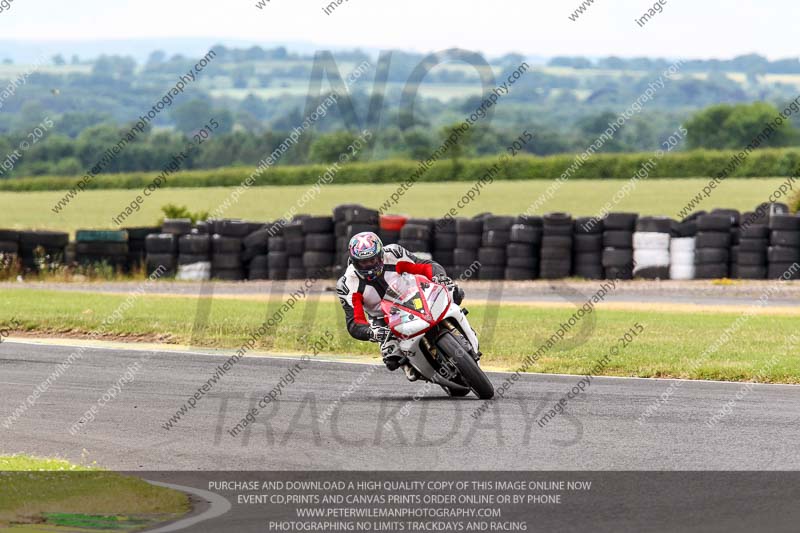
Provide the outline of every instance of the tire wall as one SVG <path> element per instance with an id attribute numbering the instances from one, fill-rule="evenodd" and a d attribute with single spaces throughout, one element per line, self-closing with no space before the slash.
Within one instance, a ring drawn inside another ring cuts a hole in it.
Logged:
<path id="1" fill-rule="evenodd" d="M 444 219 L 412 218 L 400 215 L 382 215 L 376 210 L 356 204 L 338 205 L 330 216 L 296 215 L 292 221 L 252 222 L 237 220 L 211 220 L 193 224 L 187 219 L 166 219 L 160 227 L 136 227 L 120 231 L 80 230 L 71 244 L 67 232 L 0 230 L 0 266 L 16 263 L 25 271 L 36 271 L 46 265 L 60 264 L 86 266 L 103 264 L 122 272 L 144 267 L 149 274 L 160 268 L 165 275 L 181 279 L 272 280 L 315 278 L 330 279 L 340 276 L 347 267 L 349 238 L 366 230 L 379 234 L 385 244 L 397 243 L 418 256 L 435 260 L 455 279 L 506 280 L 560 279 L 570 277 L 589 279 L 671 279 L 678 280 L 726 278 L 761 279 L 782 277 L 794 262 L 800 263 L 800 219 L 783 204 L 763 204 L 749 214 L 725 209 L 696 213 L 681 221 L 628 213 L 610 213 L 602 219 L 551 213 L 540 216 L 498 216 L 486 213 L 470 218 Z"/>

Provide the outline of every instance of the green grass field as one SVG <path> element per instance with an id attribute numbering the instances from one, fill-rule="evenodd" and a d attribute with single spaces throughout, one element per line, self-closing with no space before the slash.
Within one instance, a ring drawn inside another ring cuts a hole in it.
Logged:
<path id="1" fill-rule="evenodd" d="M 796 331 L 798 316 L 791 308 L 782 313 L 754 316 L 711 356 L 694 370 L 692 364 L 741 315 L 741 310 L 723 309 L 715 312 L 653 311 L 598 309 L 595 327 L 585 331 L 587 341 L 578 345 L 574 330 L 542 358 L 530 371 L 575 374 L 587 374 L 597 363 L 637 321 L 645 331 L 612 359 L 603 372 L 607 375 L 649 377 L 679 377 L 695 379 L 746 380 L 800 384 L 800 359 L 786 339 Z M 482 340 L 483 362 L 493 369 L 514 369 L 524 357 L 532 353 L 570 317 L 576 309 L 511 305 L 499 307 L 467 301 L 470 321 Z M 90 332 L 125 301 L 127 296 L 59 292 L 30 289 L 6 290 L 0 297 L 0 327 L 19 319 L 23 330 L 56 336 L 79 336 Z M 258 342 L 256 349 L 282 352 L 300 351 L 308 353 L 311 345 L 329 332 L 333 337 L 329 352 L 340 355 L 372 355 L 378 362 L 375 344 L 354 341 L 346 332 L 341 307 L 329 298 L 315 302 L 301 302 L 274 331 Z M 198 307 L 196 298 L 150 296 L 143 297 L 109 329 L 109 340 L 124 339 L 189 344 Z M 212 301 L 207 327 L 194 344 L 210 347 L 238 349 L 268 316 L 267 301 L 220 299 Z M 487 313 L 495 314 L 496 320 L 486 320 Z"/>
<path id="2" fill-rule="evenodd" d="M 154 486 L 140 479 L 77 465 L 58 459 L 43 459 L 20 455 L 0 456 L 0 470 L 3 480 L 0 484 L 0 529 L 11 531 L 122 531 L 132 531 L 177 518 L 189 511 L 190 505 L 186 495 L 174 490 Z"/>
<path id="3" fill-rule="evenodd" d="M 36 228 L 74 231 L 80 228 L 100 229 L 113 227 L 112 217 L 120 213 L 136 194 L 135 190 L 91 190 L 83 193 L 59 215 L 54 214 L 50 208 L 63 195 L 64 191 L 32 192 L 0 192 L 0 227 L 26 229 Z M 644 214 L 674 216 L 707 182 L 706 178 L 692 179 L 654 179 L 640 182 L 634 191 L 615 206 L 614 210 L 631 210 Z M 524 212 L 552 183 L 545 180 L 498 181 L 484 188 L 480 196 L 460 214 L 471 215 L 486 211 L 502 214 L 518 214 Z M 566 211 L 578 215 L 594 215 L 607 203 L 627 180 L 569 180 L 544 207 L 542 211 Z M 160 207 L 168 203 L 188 206 L 192 211 L 213 210 L 231 193 L 232 188 L 213 187 L 209 188 L 163 189 L 147 200 L 138 212 L 125 221 L 127 226 L 153 225 L 161 215 Z M 260 221 L 273 220 L 283 215 L 308 190 L 308 186 L 271 186 L 251 188 L 224 216 Z M 392 212 L 428 217 L 442 217 L 473 185 L 467 182 L 448 183 L 419 183 L 406 193 Z M 395 191 L 396 185 L 386 184 L 366 185 L 362 184 L 344 185 L 331 184 L 322 188 L 320 195 L 297 211 L 315 214 L 330 213 L 333 205 L 356 202 L 376 208 Z M 748 210 L 766 200 L 769 194 L 782 182 L 783 178 L 731 179 L 719 186 L 700 208 L 726 207 Z"/>

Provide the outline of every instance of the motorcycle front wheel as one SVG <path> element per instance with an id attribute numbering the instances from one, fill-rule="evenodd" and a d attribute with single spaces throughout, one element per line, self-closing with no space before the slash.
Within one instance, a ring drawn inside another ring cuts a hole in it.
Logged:
<path id="1" fill-rule="evenodd" d="M 480 368 L 477 363 L 456 338 L 452 332 L 446 331 L 437 339 L 437 347 L 442 351 L 449 356 L 467 384 L 478 397 L 485 400 L 490 399 L 494 396 L 494 390 L 493 386 L 485 374 Z"/>

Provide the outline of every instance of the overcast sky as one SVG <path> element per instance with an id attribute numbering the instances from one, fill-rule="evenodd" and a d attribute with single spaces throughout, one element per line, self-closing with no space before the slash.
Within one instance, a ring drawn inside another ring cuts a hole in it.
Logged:
<path id="1" fill-rule="evenodd" d="M 668 0 L 663 12 L 642 28 L 634 22 L 653 2 L 636 0 L 596 0 L 575 23 L 568 18 L 581 1 L 497 0 L 491 2 L 472 0 L 346 0 L 330 17 L 321 10 L 330 0 L 271 0 L 263 10 L 255 7 L 256 0 L 13 0 L 10 8 L 0 13 L 0 35 L 4 39 L 41 40 L 74 40 L 152 38 L 155 49 L 161 37 L 202 37 L 288 43 L 302 41 L 328 46 L 361 47 L 371 49 L 399 48 L 426 51 L 460 47 L 495 55 L 513 51 L 542 56 L 567 55 L 601 55 L 723 58 L 754 52 L 774 58 L 800 55 L 800 48 L 792 33 L 800 7 L 796 0 Z"/>

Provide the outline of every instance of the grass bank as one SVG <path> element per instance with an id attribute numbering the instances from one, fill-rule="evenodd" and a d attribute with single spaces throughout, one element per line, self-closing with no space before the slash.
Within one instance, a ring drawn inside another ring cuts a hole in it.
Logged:
<path id="1" fill-rule="evenodd" d="M 796 332 L 797 314 L 793 309 L 775 309 L 768 314 L 751 316 L 717 351 L 706 357 L 700 357 L 741 315 L 741 310 L 721 308 L 713 311 L 625 310 L 600 308 L 594 313 L 595 323 L 583 322 L 580 337 L 573 332 L 560 341 L 530 369 L 534 372 L 584 374 L 590 372 L 600 360 L 637 321 L 645 330 L 602 369 L 604 376 L 666 377 L 783 383 L 800 383 L 800 363 L 796 347 L 787 344 L 787 338 Z M 486 305 L 479 302 L 467 302 L 471 323 L 481 338 L 485 365 L 494 369 L 513 369 L 528 355 L 536 351 L 577 310 L 568 306 Z M 0 298 L 0 328 L 17 319 L 28 334 L 60 336 L 82 336 L 92 332 L 125 301 L 126 295 L 60 292 L 30 289 L 4 291 Z M 342 355 L 368 355 L 377 357 L 375 344 L 354 341 L 346 334 L 341 308 L 331 297 L 315 301 L 300 302 L 274 331 L 257 343 L 256 350 L 302 352 L 327 332 L 332 334 L 331 353 Z M 197 298 L 164 296 L 144 296 L 109 328 L 108 339 L 189 344 L 198 307 Z M 209 305 L 207 326 L 196 337 L 194 346 L 237 349 L 282 302 L 261 302 L 250 299 L 217 298 Z"/>
<path id="2" fill-rule="evenodd" d="M 15 531 L 132 531 L 177 518 L 189 511 L 189 501 L 185 494 L 169 489 L 154 486 L 139 479 L 101 470 L 74 465 L 58 459 L 43 459 L 26 456 L 0 456 L 0 528 Z"/>
<path id="3" fill-rule="evenodd" d="M 67 208 L 57 215 L 50 209 L 63 195 L 65 191 L 28 192 L 0 192 L 0 228 L 68 230 L 72 232 L 81 228 L 113 228 L 111 219 L 122 211 L 132 200 L 137 191 L 125 190 L 89 190 L 77 196 Z M 674 216 L 707 182 L 707 178 L 682 178 L 678 179 L 651 179 L 642 182 L 613 209 L 635 211 L 643 214 Z M 518 214 L 523 212 L 547 190 L 552 182 L 545 180 L 497 181 L 483 188 L 480 195 L 459 214 L 468 216 L 487 211 L 499 214 Z M 127 226 L 152 225 L 162 216 L 161 206 L 170 203 L 188 206 L 192 211 L 213 210 L 231 194 L 233 187 L 210 187 L 206 188 L 168 188 L 157 191 L 125 222 Z M 565 211 L 578 215 L 595 215 L 628 180 L 572 180 L 565 182 L 552 199 L 542 207 L 542 211 Z M 284 215 L 309 188 L 304 185 L 254 187 L 247 192 L 226 212 L 225 216 L 262 221 L 273 220 Z M 429 183 L 420 182 L 406 193 L 392 211 L 425 217 L 443 216 L 473 185 L 463 182 Z M 336 204 L 357 202 L 376 208 L 397 189 L 395 184 L 360 184 L 344 185 L 335 183 L 321 188 L 318 196 L 303 206 L 302 211 L 314 214 L 329 214 Z M 749 210 L 764 200 L 783 182 L 784 178 L 753 178 L 725 180 L 698 209 L 721 207 Z"/>

